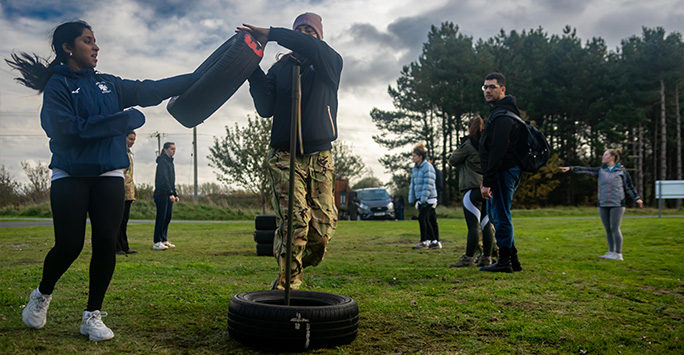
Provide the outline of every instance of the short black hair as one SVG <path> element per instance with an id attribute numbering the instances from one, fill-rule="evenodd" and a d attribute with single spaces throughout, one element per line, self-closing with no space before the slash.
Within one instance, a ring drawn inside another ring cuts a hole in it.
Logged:
<path id="1" fill-rule="evenodd" d="M 126 136 L 128 136 L 132 134 L 137 136 L 136 132 L 133 130 L 129 130 L 128 132 L 127 130 Z"/>
<path id="2" fill-rule="evenodd" d="M 175 143 L 173 142 L 165 142 L 163 146 L 164 151 L 165 150 L 168 149 L 171 145 L 175 145 Z"/>
<path id="3" fill-rule="evenodd" d="M 500 73 L 496 72 L 493 72 L 486 75 L 485 80 L 497 80 L 497 83 L 502 86 L 505 87 L 506 85 L 506 80 L 504 75 Z"/>

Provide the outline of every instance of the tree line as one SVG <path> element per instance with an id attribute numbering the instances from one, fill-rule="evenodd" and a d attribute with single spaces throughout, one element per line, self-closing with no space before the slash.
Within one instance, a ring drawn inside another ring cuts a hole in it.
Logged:
<path id="1" fill-rule="evenodd" d="M 550 35 L 541 28 L 522 31 L 502 31 L 492 38 L 476 40 L 460 32 L 457 25 L 447 22 L 431 27 L 418 59 L 403 67 L 395 85 L 387 88 L 395 109 L 386 111 L 375 108 L 369 113 L 380 133 L 372 138 L 390 152 L 379 160 L 391 174 L 393 187 L 401 191 L 408 186 L 410 175 L 410 147 L 423 142 L 445 176 L 444 203 L 448 204 L 458 199 L 457 178 L 447 162 L 449 155 L 467 133 L 466 124 L 475 114 L 485 118 L 489 110 L 480 89 L 487 72 L 501 72 L 507 77 L 507 93 L 516 96 L 524 118 L 531 121 L 547 136 L 554 156 L 545 169 L 524 179 L 521 196 L 515 203 L 523 206 L 592 204 L 596 199 L 596 181 L 588 177 L 561 175 L 556 168 L 561 165 L 578 165 L 599 166 L 602 153 L 606 148 L 619 148 L 623 152 L 621 163 L 628 168 L 639 192 L 648 204 L 655 205 L 654 187 L 656 180 L 682 180 L 681 113 L 681 92 L 684 81 L 684 44 L 680 32 L 667 33 L 663 27 L 643 28 L 642 33 L 623 40 L 618 48 L 610 50 L 603 39 L 596 37 L 583 43 L 571 26 L 566 26 L 561 35 Z"/>

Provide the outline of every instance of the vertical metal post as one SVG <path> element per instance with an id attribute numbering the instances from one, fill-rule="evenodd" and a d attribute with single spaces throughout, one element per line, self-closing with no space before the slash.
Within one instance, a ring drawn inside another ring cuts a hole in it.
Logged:
<path id="1" fill-rule="evenodd" d="M 197 131 L 196 127 L 193 127 L 193 159 L 194 181 L 194 197 L 193 199 L 196 204 L 198 201 L 198 168 L 197 149 L 198 151 L 197 144 Z"/>
<path id="2" fill-rule="evenodd" d="M 291 117 L 290 146 L 289 183 L 288 200 L 287 223 L 288 227 L 287 231 L 286 250 L 285 273 L 285 305 L 290 305 L 290 295 L 292 247 L 293 208 L 294 202 L 294 186 L 295 160 L 297 152 L 297 133 L 301 112 L 301 96 L 300 67 L 294 65 L 292 75 L 292 113 Z"/>
<path id="3" fill-rule="evenodd" d="M 656 197 L 658 198 L 659 202 L 659 213 L 658 217 L 661 218 L 663 200 L 662 191 L 662 187 L 663 181 L 656 181 L 656 185 L 657 193 Z"/>

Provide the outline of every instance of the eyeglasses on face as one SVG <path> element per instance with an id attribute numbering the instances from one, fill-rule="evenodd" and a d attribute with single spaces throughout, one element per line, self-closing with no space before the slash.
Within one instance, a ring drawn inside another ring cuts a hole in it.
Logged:
<path id="1" fill-rule="evenodd" d="M 495 85 L 491 84 L 493 85 L 483 85 L 482 87 L 482 91 L 486 91 L 487 89 L 494 90 L 501 87 L 500 85 Z"/>

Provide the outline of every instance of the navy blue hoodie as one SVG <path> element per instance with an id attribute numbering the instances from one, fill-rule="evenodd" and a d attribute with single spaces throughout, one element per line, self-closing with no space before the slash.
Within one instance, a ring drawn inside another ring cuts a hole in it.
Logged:
<path id="1" fill-rule="evenodd" d="M 65 65 L 58 65 L 47 83 L 43 95 L 43 104 L 41 112 L 41 125 L 50 140 L 50 148 L 53 155 L 49 167 L 63 170 L 72 176 L 97 176 L 105 172 L 128 167 L 129 162 L 127 154 L 126 133 L 143 125 L 145 121 L 144 115 L 136 109 L 123 110 L 132 106 L 150 106 L 157 105 L 167 98 L 181 94 L 196 80 L 193 74 L 182 75 L 157 81 L 149 80 L 142 81 L 122 79 L 112 75 L 99 73 L 91 69 L 76 71 Z"/>
<path id="2" fill-rule="evenodd" d="M 336 117 L 338 106 L 337 94 L 343 62 L 341 56 L 323 41 L 309 35 L 282 28 L 273 28 L 269 29 L 269 40 L 277 41 L 280 45 L 293 51 L 292 55 L 288 55 L 274 64 L 269 70 L 267 75 L 258 67 L 249 79 L 251 92 L 257 112 L 263 117 L 274 117 L 271 135 L 271 147 L 284 151 L 290 151 L 290 117 L 292 113 L 292 69 L 294 65 L 301 65 L 302 100 L 301 107 L 302 137 L 304 152 L 306 154 L 332 149 L 332 142 L 338 137 Z"/>

